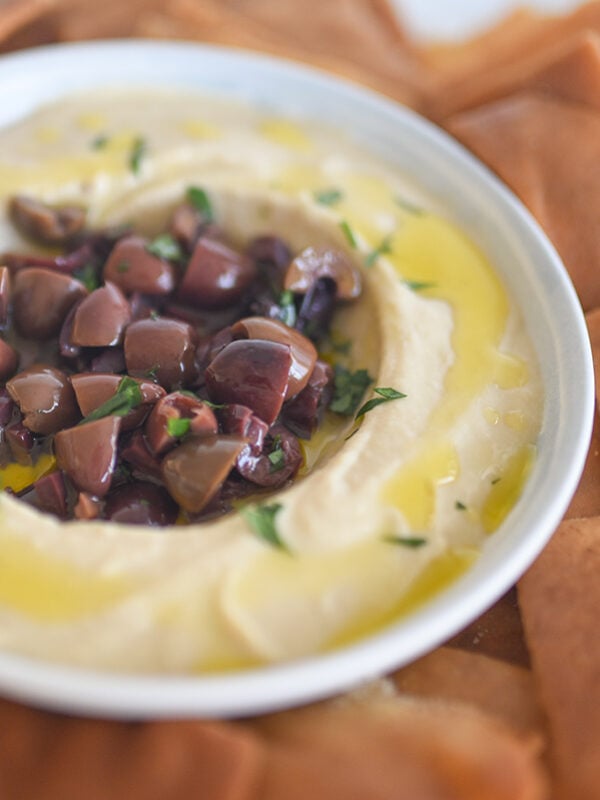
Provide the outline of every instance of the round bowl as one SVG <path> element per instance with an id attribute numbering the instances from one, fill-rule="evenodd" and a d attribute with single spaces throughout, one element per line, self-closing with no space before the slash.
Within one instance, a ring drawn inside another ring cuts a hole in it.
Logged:
<path id="1" fill-rule="evenodd" d="M 125 675 L 63 667 L 0 652 L 0 691 L 17 698 L 66 711 L 118 717 L 201 716 L 241 716 L 288 706 L 352 688 L 416 658 L 453 635 L 501 596 L 531 564 L 559 523 L 579 480 L 590 438 L 594 399 L 592 362 L 585 323 L 576 294 L 556 251 L 526 209 L 494 175 L 445 133 L 411 111 L 354 84 L 280 60 L 236 51 L 192 44 L 122 41 L 53 46 L 3 57 L 0 61 L 0 126 L 6 126 L 50 101 L 88 88 L 124 84 L 199 90 L 252 102 L 284 116 L 321 122 L 347 130 L 361 146 L 403 171 L 448 209 L 448 216 L 484 251 L 520 306 L 541 367 L 545 401 L 538 457 L 519 502 L 499 529 L 487 540 L 480 558 L 466 574 L 407 617 L 353 645 L 294 662 L 218 675 Z"/>

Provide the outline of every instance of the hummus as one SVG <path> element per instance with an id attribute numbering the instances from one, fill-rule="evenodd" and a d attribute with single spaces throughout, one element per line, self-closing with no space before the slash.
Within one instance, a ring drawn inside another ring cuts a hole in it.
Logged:
<path id="1" fill-rule="evenodd" d="M 305 475 L 270 501 L 281 504 L 274 521 L 285 550 L 274 548 L 252 532 L 245 516 L 235 513 L 211 523 L 158 530 L 96 522 L 59 522 L 2 493 L 0 497 L 0 649 L 24 655 L 101 669 L 174 673 L 224 670 L 304 656 L 352 641 L 404 615 L 470 567 L 486 537 L 498 527 L 517 500 L 534 458 L 543 402 L 539 371 L 519 313 L 484 255 L 444 217 L 444 209 L 337 132 L 309 128 L 244 107 L 181 93 L 108 92 L 67 99 L 0 133 L 0 203 L 17 192 L 53 203 L 80 203 L 88 209 L 91 227 L 132 221 L 148 235 L 160 230 L 189 185 L 200 185 L 209 193 L 216 217 L 240 243 L 262 233 L 277 233 L 297 252 L 311 244 L 344 248 L 364 273 L 364 296 L 336 314 L 333 350 L 323 355 L 351 369 L 367 368 L 377 387 L 392 387 L 407 396 L 379 406 L 344 428 L 332 413 L 306 447 Z M 1 250 L 31 251 L 6 219 L 0 219 Z M 12 466 L 1 475 L 4 488 L 33 480 Z"/>

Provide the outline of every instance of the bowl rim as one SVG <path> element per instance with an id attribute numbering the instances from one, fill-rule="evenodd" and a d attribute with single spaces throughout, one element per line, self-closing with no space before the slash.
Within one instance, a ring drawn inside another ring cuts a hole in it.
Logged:
<path id="1" fill-rule="evenodd" d="M 451 585 L 407 617 L 351 645 L 295 661 L 217 675 L 128 674 L 90 670 L 40 661 L 0 651 L 0 690 L 8 696 L 62 711 L 120 718 L 181 717 L 238 717 L 288 707 L 354 688 L 422 655 L 457 632 L 510 588 L 540 552 L 561 520 L 581 476 L 591 434 L 594 410 L 594 382 L 591 350 L 583 313 L 571 281 L 555 249 L 526 208 L 492 172 L 449 135 L 413 111 L 357 83 L 299 63 L 239 49 L 188 42 L 168 42 L 131 39 L 50 45 L 0 56 L 0 98 L 12 91 L 19 99 L 9 112 L 0 112 L 0 128 L 51 101 L 89 87 L 110 86 L 100 66 L 118 62 L 123 85 L 135 85 L 127 72 L 141 76 L 144 69 L 153 81 L 162 63 L 167 87 L 183 64 L 202 66 L 211 83 L 194 85 L 199 92 L 223 91 L 246 100 L 253 92 L 249 75 L 280 81 L 291 95 L 327 97 L 333 107 L 363 113 L 412 137 L 421 149 L 445 160 L 486 197 L 508 231 L 544 269 L 544 282 L 536 272 L 541 294 L 538 322 L 552 309 L 562 312 L 564 327 L 559 338 L 548 321 L 548 334 L 555 337 L 556 362 L 546 368 L 557 376 L 557 389 L 544 409 L 544 437 L 551 434 L 555 457 L 546 443 L 544 462 L 536 464 L 524 492 L 509 520 L 495 533 L 483 557 Z M 70 87 L 42 94 L 48 80 L 55 86 L 80 59 L 87 59 L 86 68 L 72 77 Z M 548 431 L 549 415 L 560 421 L 557 431 Z M 42 85 L 32 91 L 40 69 L 44 69 Z M 532 501 L 546 501 L 541 513 Z M 517 519 L 517 530 L 528 535 L 510 535 Z M 192 86 L 175 80 L 178 89 Z"/>

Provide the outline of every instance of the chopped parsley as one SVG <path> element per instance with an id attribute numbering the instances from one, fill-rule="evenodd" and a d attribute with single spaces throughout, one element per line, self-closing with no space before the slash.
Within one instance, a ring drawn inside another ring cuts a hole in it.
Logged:
<path id="1" fill-rule="evenodd" d="M 415 536 L 404 536 L 391 534 L 383 537 L 384 541 L 391 544 L 403 546 L 408 548 L 417 549 L 427 544 L 427 539 Z"/>
<path id="2" fill-rule="evenodd" d="M 369 267 L 373 266 L 380 256 L 391 253 L 391 234 L 383 239 L 379 245 L 366 256 L 365 261 L 365 266 L 369 268 Z"/>
<path id="3" fill-rule="evenodd" d="M 90 293 L 100 286 L 100 282 L 97 270 L 94 264 L 88 262 L 79 269 L 73 272 L 73 277 L 80 281 L 87 289 Z"/>
<path id="4" fill-rule="evenodd" d="M 114 395 L 85 417 L 79 424 L 83 424 L 98 420 L 107 416 L 124 416 L 143 402 L 143 396 L 139 384 L 133 379 L 125 375 L 119 383 L 116 391 Z"/>
<path id="5" fill-rule="evenodd" d="M 251 505 L 241 509 L 240 512 L 253 532 L 261 539 L 275 548 L 289 552 L 289 549 L 278 533 L 275 522 L 275 517 L 281 509 L 283 507 L 281 503 L 274 503 L 269 505 Z"/>
<path id="6" fill-rule="evenodd" d="M 461 501 L 457 500 L 455 503 L 455 509 L 460 511 L 464 511 L 467 510 L 467 506 L 463 503 Z"/>
<path id="7" fill-rule="evenodd" d="M 121 261 L 116 265 L 116 269 L 118 273 L 126 273 L 130 268 L 130 264 L 126 261 Z"/>
<path id="8" fill-rule="evenodd" d="M 413 280 L 407 279 L 403 281 L 405 285 L 409 288 L 414 291 L 422 291 L 428 289 L 435 288 L 436 284 L 433 282 Z"/>
<path id="9" fill-rule="evenodd" d="M 205 190 L 200 187 L 194 186 L 187 187 L 186 196 L 187 201 L 198 211 L 199 211 L 207 222 L 213 221 L 214 215 L 211 202 Z"/>
<path id="10" fill-rule="evenodd" d="M 373 383 L 373 379 L 365 369 L 360 369 L 353 372 L 340 365 L 336 365 L 334 379 L 334 392 L 329 408 L 333 412 L 347 416 L 352 416 L 358 407 L 363 396 L 368 387 Z"/>
<path id="11" fill-rule="evenodd" d="M 91 143 L 91 147 L 95 150 L 99 150 L 103 149 L 108 145 L 109 141 L 109 137 L 105 134 L 100 134 L 93 139 Z"/>
<path id="12" fill-rule="evenodd" d="M 313 196 L 316 202 L 322 205 L 329 206 L 337 205 L 343 198 L 343 194 L 340 190 L 333 188 L 326 189 L 314 191 Z"/>
<path id="13" fill-rule="evenodd" d="M 164 260 L 172 260 L 174 261 L 183 259 L 183 254 L 180 245 L 171 234 L 165 233 L 158 236 L 151 242 L 147 245 L 146 250 L 153 255 Z"/>
<path id="14" fill-rule="evenodd" d="M 377 387 L 373 390 L 378 396 L 371 399 L 364 403 L 358 411 L 355 418 L 358 419 L 363 416 L 374 408 L 384 403 L 399 399 L 405 398 L 406 394 L 389 387 Z"/>
<path id="15" fill-rule="evenodd" d="M 279 320 L 290 327 L 295 326 L 297 314 L 292 290 L 284 290 L 279 297 L 278 305 L 280 306 L 280 311 L 278 317 Z"/>
<path id="16" fill-rule="evenodd" d="M 180 438 L 189 432 L 191 425 L 191 419 L 187 418 L 182 418 L 172 417 L 167 420 L 167 431 L 169 435 L 175 438 Z"/>
<path id="17" fill-rule="evenodd" d="M 396 204 L 405 211 L 415 216 L 419 216 L 425 213 L 423 208 L 420 207 L 403 197 L 397 196 L 395 199 Z"/>
<path id="18" fill-rule="evenodd" d="M 141 137 L 137 137 L 134 141 L 132 147 L 129 158 L 129 165 L 131 170 L 135 175 L 139 174 L 141 167 L 141 163 L 147 152 L 147 142 L 145 138 Z"/>
<path id="19" fill-rule="evenodd" d="M 270 465 L 270 473 L 277 472 L 284 468 L 286 463 L 285 454 L 281 446 L 281 436 L 277 435 L 274 439 L 274 447 L 271 453 L 269 453 L 268 458 Z"/>
<path id="20" fill-rule="evenodd" d="M 342 220 L 339 225 L 346 239 L 349 244 L 353 249 L 357 249 L 357 242 L 353 231 L 349 224 L 346 220 Z"/>

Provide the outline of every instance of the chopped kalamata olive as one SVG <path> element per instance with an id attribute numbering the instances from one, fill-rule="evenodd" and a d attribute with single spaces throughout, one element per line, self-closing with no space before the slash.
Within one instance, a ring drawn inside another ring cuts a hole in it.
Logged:
<path id="1" fill-rule="evenodd" d="M 246 249 L 247 256 L 253 260 L 259 268 L 265 271 L 271 283 L 280 291 L 283 287 L 283 281 L 285 273 L 291 261 L 292 255 L 286 243 L 278 237 L 266 235 L 255 238 L 248 245 Z"/>
<path id="2" fill-rule="evenodd" d="M 11 420 L 15 406 L 14 402 L 10 397 L 6 389 L 0 389 L 0 426 L 7 425 Z"/>
<path id="3" fill-rule="evenodd" d="M 123 376 L 115 374 L 95 373 L 81 373 L 71 376 L 71 381 L 81 413 L 86 417 L 115 395 Z M 142 403 L 129 411 L 122 419 L 121 430 L 125 431 L 133 429 L 142 423 L 149 412 L 152 405 L 165 396 L 165 391 L 161 386 L 150 381 L 137 380 L 142 396 Z"/>
<path id="4" fill-rule="evenodd" d="M 185 202 L 177 206 L 174 211 L 169 226 L 169 232 L 187 253 L 191 253 L 198 239 L 206 218 L 190 203 Z"/>
<path id="5" fill-rule="evenodd" d="M 11 300 L 11 286 L 10 271 L 7 266 L 0 266 L 0 327 L 4 327 L 7 324 L 10 304 Z"/>
<path id="6" fill-rule="evenodd" d="M 303 391 L 290 401 L 284 404 L 282 411 L 282 417 L 284 424 L 300 438 L 309 439 L 317 428 L 323 413 L 329 404 L 333 391 L 333 368 L 323 361 L 318 360 L 310 377 L 307 385 Z"/>
<path id="7" fill-rule="evenodd" d="M 319 278 L 309 289 L 303 298 L 297 317 L 295 325 L 296 329 L 314 341 L 319 341 L 328 333 L 333 315 L 335 304 L 335 297 L 336 289 L 335 284 L 330 278 Z"/>
<path id="8" fill-rule="evenodd" d="M 153 452 L 157 454 L 162 454 L 175 445 L 177 439 L 189 434 L 200 437 L 207 436 L 214 436 L 218 430 L 217 420 L 213 411 L 208 405 L 200 400 L 186 394 L 176 392 L 167 395 L 158 401 L 152 410 L 145 424 L 145 433 L 148 444 Z"/>
<path id="9" fill-rule="evenodd" d="M 254 414 L 250 408 L 237 404 L 228 404 L 218 410 L 219 419 L 224 433 L 245 438 L 252 455 L 259 455 L 262 450 L 269 427 L 264 421 Z"/>
<path id="10" fill-rule="evenodd" d="M 217 492 L 235 463 L 238 456 L 246 445 L 245 439 L 229 436 L 216 436 L 201 438 L 192 438 L 177 447 L 166 456 L 162 463 L 163 478 L 170 494 L 184 510 L 194 514 L 200 512 Z"/>
<path id="11" fill-rule="evenodd" d="M 18 365 L 18 354 L 14 348 L 1 339 L 0 340 L 0 380 L 5 381 L 15 373 Z"/>
<path id="12" fill-rule="evenodd" d="M 174 524 L 178 515 L 178 509 L 177 505 L 165 489 L 150 482 L 137 481 L 130 484 L 126 484 L 110 492 L 105 501 L 104 516 L 110 521 L 122 524 L 127 524 L 157 526 L 165 526 Z"/>
<path id="13" fill-rule="evenodd" d="M 54 367 L 38 364 L 19 373 L 7 382 L 6 387 L 10 395 L 19 407 L 24 416 L 23 423 L 32 432 L 45 435 L 55 433 L 63 428 L 74 424 L 80 416 L 73 389 L 66 374 Z"/>
<path id="14" fill-rule="evenodd" d="M 274 488 L 282 485 L 296 474 L 303 461 L 303 455 L 297 438 L 282 425 L 275 425 L 271 430 L 269 436 L 270 443 L 264 448 L 270 452 L 264 452 L 257 456 L 252 454 L 249 447 L 245 448 L 238 457 L 236 463 L 237 470 L 246 480 L 265 488 Z"/>
<path id="15" fill-rule="evenodd" d="M 227 308 L 238 303 L 256 276 L 256 268 L 252 261 L 222 243 L 203 237 L 197 242 L 178 290 L 178 298 L 183 302 L 204 310 Z"/>
<path id="16" fill-rule="evenodd" d="M 137 321 L 129 325 L 126 331 L 124 349 L 127 369 L 130 374 L 136 377 L 156 379 L 162 386 L 171 391 L 182 386 L 190 385 L 196 377 L 195 359 L 196 335 L 190 325 L 179 321 L 168 319 L 148 319 Z"/>
<path id="17" fill-rule="evenodd" d="M 122 449 L 120 454 L 122 459 L 138 471 L 145 475 L 157 478 L 162 480 L 162 473 L 161 462 L 153 453 L 150 449 L 143 432 L 139 429 L 134 431 L 129 440 Z"/>
<path id="18" fill-rule="evenodd" d="M 58 334 L 69 311 L 76 302 L 87 295 L 87 290 L 81 282 L 71 277 L 44 268 L 32 267 L 19 270 L 14 277 L 13 296 L 13 309 L 15 324 L 21 334 L 26 337 L 38 340 L 44 340 Z"/>
<path id="19" fill-rule="evenodd" d="M 61 327 L 58 340 L 59 348 L 59 352 L 62 357 L 66 359 L 78 359 L 81 354 L 81 348 L 72 343 L 72 330 L 75 313 L 78 306 L 86 299 L 85 297 L 76 301 L 67 314 Z"/>
<path id="20" fill-rule="evenodd" d="M 91 520 L 96 519 L 101 515 L 103 504 L 101 500 L 88 492 L 79 492 L 77 503 L 76 503 L 73 510 L 74 517 L 79 520 Z"/>
<path id="21" fill-rule="evenodd" d="M 281 409 L 287 390 L 292 358 L 289 346 L 280 343 L 261 340 L 239 340 L 232 342 L 223 349 L 208 366 L 205 372 L 206 384 L 210 399 L 218 403 L 233 403 L 247 406 L 269 425 L 273 424 Z"/>
<path id="22" fill-rule="evenodd" d="M 121 373 L 125 371 L 126 367 L 123 349 L 118 347 L 110 347 L 103 350 L 90 361 L 89 368 L 91 372 L 100 373 Z"/>
<path id="23" fill-rule="evenodd" d="M 73 345 L 83 347 L 104 347 L 115 346 L 121 343 L 124 330 L 130 320 L 131 314 L 129 304 L 118 287 L 107 281 L 106 285 L 93 291 L 76 308 L 72 322 L 70 339 Z"/>
<path id="24" fill-rule="evenodd" d="M 55 515 L 64 519 L 67 515 L 67 499 L 66 488 L 62 472 L 54 472 L 39 479 L 34 483 L 33 488 L 35 495 L 35 505 L 41 510 Z"/>
<path id="25" fill-rule="evenodd" d="M 65 243 L 81 230 L 85 223 L 86 215 L 83 208 L 67 206 L 61 207 L 52 207 L 36 199 L 23 196 L 15 196 L 9 202 L 9 213 L 14 224 L 21 233 L 38 243 L 45 244 L 58 244 Z"/>
<path id="26" fill-rule="evenodd" d="M 138 235 L 130 235 L 119 240 L 114 247 L 104 268 L 104 279 L 117 285 L 127 294 L 138 292 L 149 295 L 166 295 L 173 291 L 175 284 L 175 276 L 173 267 L 168 261 L 155 255 L 148 249 L 149 245 L 148 241 Z"/>
<path id="27" fill-rule="evenodd" d="M 328 278 L 334 281 L 337 287 L 336 294 L 337 298 L 343 300 L 354 299 L 360 295 L 362 286 L 360 274 L 348 256 L 342 251 L 324 247 L 308 247 L 292 260 L 285 276 L 285 289 L 298 293 L 305 294 L 319 278 Z"/>
<path id="28" fill-rule="evenodd" d="M 115 466 L 117 451 L 117 442 L 121 421 L 119 417 L 109 416 L 95 421 L 62 430 L 55 435 L 54 442 L 55 453 L 58 467 L 64 471 L 78 490 L 90 493 L 102 498 L 109 490 Z"/>
<path id="29" fill-rule="evenodd" d="M 31 463 L 30 453 L 33 447 L 34 441 L 31 431 L 23 425 L 22 421 L 16 421 L 6 426 L 4 433 L 5 438 L 14 460 L 21 464 L 28 465 Z"/>
<path id="30" fill-rule="evenodd" d="M 286 400 L 290 399 L 302 391 L 307 384 L 317 359 L 317 350 L 310 340 L 294 329 L 277 320 L 260 317 L 248 317 L 237 322 L 232 328 L 232 334 L 235 339 L 243 338 L 264 340 L 276 342 L 289 346 L 292 360 L 290 371 Z"/>

